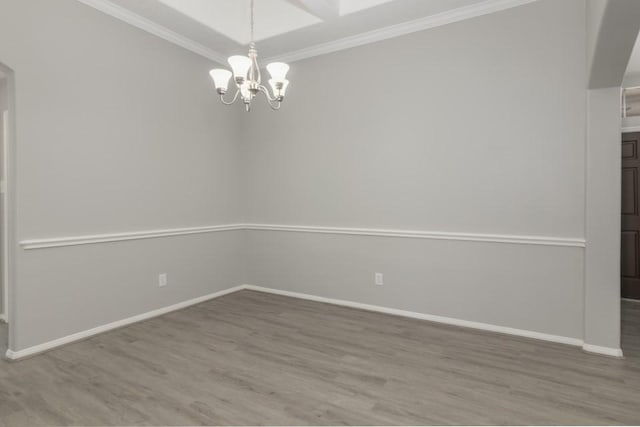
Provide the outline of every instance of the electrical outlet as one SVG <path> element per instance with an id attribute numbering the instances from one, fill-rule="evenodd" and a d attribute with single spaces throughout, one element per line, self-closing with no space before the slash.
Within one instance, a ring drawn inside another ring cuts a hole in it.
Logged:
<path id="1" fill-rule="evenodd" d="M 380 286 L 384 284 L 383 279 L 383 274 L 381 273 L 375 273 L 375 284 Z"/>
<path id="2" fill-rule="evenodd" d="M 163 287 L 168 285 L 168 277 L 166 273 L 161 273 L 163 274 L 159 274 L 158 279 L 158 285 L 159 287 Z"/>

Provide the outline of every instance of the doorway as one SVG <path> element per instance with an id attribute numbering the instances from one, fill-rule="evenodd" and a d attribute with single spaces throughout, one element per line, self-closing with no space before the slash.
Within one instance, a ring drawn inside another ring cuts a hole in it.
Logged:
<path id="1" fill-rule="evenodd" d="M 622 145 L 621 149 L 622 161 L 621 182 L 622 186 L 621 197 L 621 294 L 624 299 L 640 300 L 640 212 L 639 208 L 640 198 L 639 178 L 640 172 L 640 158 L 639 154 L 640 144 L 640 132 L 631 132 L 622 134 Z"/>
<path id="2" fill-rule="evenodd" d="M 640 199 L 640 175 L 640 129 L 636 131 L 627 131 L 622 134 L 621 158 L 621 237 L 620 278 L 622 302 L 621 307 L 621 332 L 622 344 L 626 354 L 640 354 Z"/>

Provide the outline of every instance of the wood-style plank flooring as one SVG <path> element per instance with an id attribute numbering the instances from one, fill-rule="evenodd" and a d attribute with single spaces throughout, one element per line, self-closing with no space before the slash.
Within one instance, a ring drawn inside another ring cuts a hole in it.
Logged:
<path id="1" fill-rule="evenodd" d="M 0 320 L 0 360 L 6 353 L 8 341 L 8 325 Z"/>
<path id="2" fill-rule="evenodd" d="M 586 354 L 578 348 L 387 315 L 249 291 L 242 291 L 190 308 L 104 334 L 19 362 L 0 362 L 0 426 L 53 425 L 356 425 L 477 424 L 640 424 L 640 303 L 623 303 L 625 359 Z"/>

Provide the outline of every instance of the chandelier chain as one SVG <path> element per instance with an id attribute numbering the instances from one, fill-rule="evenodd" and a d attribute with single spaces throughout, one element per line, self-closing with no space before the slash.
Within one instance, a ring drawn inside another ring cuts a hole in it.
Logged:
<path id="1" fill-rule="evenodd" d="M 254 41 L 254 0 L 250 0 L 250 5 L 251 25 L 250 23 L 251 29 L 250 42 L 253 43 Z"/>

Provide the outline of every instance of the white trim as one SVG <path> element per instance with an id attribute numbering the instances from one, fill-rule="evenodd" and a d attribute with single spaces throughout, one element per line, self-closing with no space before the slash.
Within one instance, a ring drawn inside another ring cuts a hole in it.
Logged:
<path id="1" fill-rule="evenodd" d="M 250 230 L 296 232 L 353 235 L 384 237 L 415 238 L 437 240 L 449 240 L 516 244 L 575 247 L 585 247 L 585 240 L 580 238 L 573 238 L 517 235 L 487 234 L 406 230 L 390 229 L 352 228 L 309 226 L 263 224 L 244 224 L 245 229 Z"/>
<path id="2" fill-rule="evenodd" d="M 0 322 L 7 323 L 8 323 L 8 319 L 6 315 L 3 313 L 1 314 L 0 315 Z"/>
<path id="3" fill-rule="evenodd" d="M 622 129 L 622 133 L 635 132 L 640 132 L 640 126 L 629 126 L 627 127 L 623 127 Z"/>
<path id="4" fill-rule="evenodd" d="M 483 2 L 461 7 L 433 15 L 394 25 L 343 38 L 294 51 L 273 56 L 264 60 L 264 64 L 276 61 L 291 62 L 355 47 L 400 36 L 473 18 L 523 5 L 537 1 L 538 0 L 487 0 Z"/>
<path id="5" fill-rule="evenodd" d="M 621 298 L 622 302 L 623 301 L 634 303 L 640 303 L 640 300 L 636 299 L 628 298 Z"/>
<path id="6" fill-rule="evenodd" d="M 3 134 L 0 139 L 2 153 L 1 178 L 2 186 L 0 197 L 2 201 L 2 207 L 0 231 L 0 243 L 2 254 L 2 260 L 0 261 L 1 269 L 0 288 L 2 288 L 2 306 L 0 310 L 4 322 L 8 322 L 9 312 L 9 214 L 9 203 L 7 183 L 8 177 L 7 169 L 8 165 L 9 121 L 9 111 L 3 111 L 1 117 L 3 124 L 2 126 Z"/>
<path id="7" fill-rule="evenodd" d="M 623 351 L 619 348 L 613 348 L 594 345 L 589 344 L 585 343 L 582 347 L 585 352 L 593 353 L 610 356 L 619 358 L 623 358 Z"/>
<path id="8" fill-rule="evenodd" d="M 206 295 L 154 310 L 83 331 L 57 339 L 41 344 L 17 351 L 7 350 L 6 357 L 11 360 L 15 360 L 34 355 L 67 344 L 118 328 L 159 316 L 213 299 L 244 289 L 244 286 L 238 286 Z"/>
<path id="9" fill-rule="evenodd" d="M 91 244 L 124 241 L 186 235 L 228 231 L 232 231 L 245 229 L 242 224 L 223 225 L 185 228 L 167 229 L 145 231 L 103 234 L 41 239 L 36 239 L 20 241 L 22 248 L 26 250 L 59 247 Z"/>
<path id="10" fill-rule="evenodd" d="M 439 323 L 517 336 L 581 347 L 586 352 L 622 358 L 623 354 L 621 349 L 593 345 L 585 343 L 582 339 L 562 336 L 484 323 L 422 313 L 390 308 L 344 300 L 330 298 L 251 285 L 243 285 L 243 289 L 279 295 L 313 301 L 393 315 L 429 321 Z"/>
<path id="11" fill-rule="evenodd" d="M 587 344 L 580 339 L 549 334 L 453 318 L 384 307 L 344 300 L 330 298 L 245 284 L 202 296 L 103 325 L 17 351 L 7 350 L 6 357 L 11 360 L 16 360 L 31 356 L 112 330 L 156 317 L 243 290 L 248 290 L 325 303 L 404 317 L 463 327 L 529 338 L 575 346 L 581 346 L 584 351 L 616 357 L 623 357 L 622 350 L 618 349 Z"/>
<path id="12" fill-rule="evenodd" d="M 264 63 L 279 61 L 291 62 L 350 48 L 412 33 L 480 16 L 531 3 L 538 0 L 486 0 L 479 3 L 461 7 L 433 15 L 367 32 L 290 52 L 280 54 L 264 60 Z M 222 54 L 135 13 L 108 0 L 77 0 L 80 2 L 127 23 L 177 45 L 221 64 L 226 64 L 226 57 Z"/>
<path id="13" fill-rule="evenodd" d="M 263 287 L 251 285 L 244 285 L 243 289 L 313 301 L 393 315 L 457 326 L 494 332 L 536 339 L 575 346 L 584 346 L 583 340 L 577 338 L 567 337 L 514 328 L 447 317 L 378 306 L 350 301 L 323 297 L 307 294 Z"/>
<path id="14" fill-rule="evenodd" d="M 275 231 L 313 233 L 347 235 L 426 239 L 482 242 L 533 245 L 574 247 L 585 248 L 585 239 L 577 238 L 516 235 L 486 234 L 425 231 L 390 229 L 354 228 L 288 225 L 263 224 L 230 224 L 187 228 L 165 229 L 146 231 L 115 233 L 40 239 L 31 239 L 20 241 L 22 248 L 27 250 L 71 246 L 165 237 L 238 230 Z"/>
<path id="15" fill-rule="evenodd" d="M 104 13 L 163 39 L 204 57 L 221 64 L 226 64 L 226 57 L 220 53 L 175 32 L 159 24 L 141 16 L 125 8 L 115 4 L 107 0 L 77 0 L 86 5 L 94 8 Z"/>

